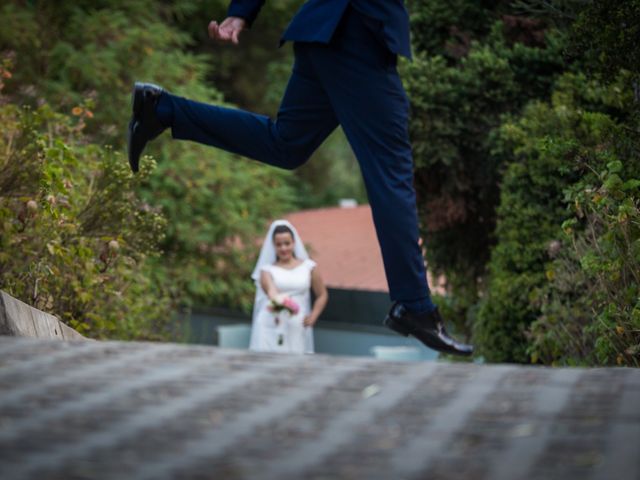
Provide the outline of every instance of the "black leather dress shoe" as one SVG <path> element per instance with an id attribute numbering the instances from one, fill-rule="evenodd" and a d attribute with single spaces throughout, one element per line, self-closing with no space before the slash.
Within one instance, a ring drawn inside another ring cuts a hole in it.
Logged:
<path id="1" fill-rule="evenodd" d="M 389 328 L 404 336 L 412 335 L 430 348 L 438 351 L 444 353 L 468 356 L 473 354 L 473 346 L 457 342 L 449 336 L 444 326 L 444 323 L 437 309 L 429 313 L 415 314 L 409 311 L 400 303 L 395 302 L 383 323 Z"/>
<path id="2" fill-rule="evenodd" d="M 161 87 L 153 84 L 136 82 L 134 86 L 132 97 L 132 116 L 128 128 L 128 154 L 130 166 L 134 173 L 138 172 L 139 166 L 139 159 L 147 143 L 157 137 L 166 127 L 161 124 L 156 115 L 156 106 L 163 91 Z"/>

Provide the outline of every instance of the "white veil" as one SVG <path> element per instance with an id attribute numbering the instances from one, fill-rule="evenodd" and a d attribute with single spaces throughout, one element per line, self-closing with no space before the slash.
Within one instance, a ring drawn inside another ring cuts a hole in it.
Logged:
<path id="1" fill-rule="evenodd" d="M 259 313 L 268 301 L 268 297 L 262 288 L 260 281 L 262 266 L 274 264 L 277 260 L 277 256 L 272 237 L 276 227 L 282 225 L 286 226 L 293 232 L 294 248 L 294 253 L 295 257 L 301 260 L 305 260 L 309 258 L 308 253 L 297 231 L 293 225 L 286 220 L 281 219 L 273 222 L 270 227 L 264 239 L 260 253 L 255 267 L 252 273 L 251 277 L 254 281 L 256 288 L 256 292 L 253 310 L 251 336 L 250 344 L 249 348 L 253 350 L 257 346 L 259 333 L 257 326 L 257 318 Z M 305 352 L 313 352 L 313 336 L 311 328 L 305 328 Z M 310 312 L 311 306 L 309 301 L 309 305 L 301 305 L 305 312 Z"/>

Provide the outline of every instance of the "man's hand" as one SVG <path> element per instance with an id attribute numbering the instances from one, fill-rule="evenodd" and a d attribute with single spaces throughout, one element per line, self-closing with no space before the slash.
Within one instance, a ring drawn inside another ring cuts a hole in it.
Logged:
<path id="1" fill-rule="evenodd" d="M 231 42 L 238 45 L 239 41 L 239 35 L 246 25 L 246 21 L 242 18 L 238 17 L 227 17 L 220 25 L 215 21 L 211 21 L 208 27 L 208 32 L 211 39 Z"/>

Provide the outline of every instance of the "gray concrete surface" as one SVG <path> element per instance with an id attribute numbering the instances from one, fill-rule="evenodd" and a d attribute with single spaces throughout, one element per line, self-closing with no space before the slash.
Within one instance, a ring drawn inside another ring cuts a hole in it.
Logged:
<path id="1" fill-rule="evenodd" d="M 262 354 L 213 347 L 170 344 L 107 342 L 61 342 L 15 337 L 0 337 L 0 478 L 4 480 L 143 479 L 469 479 L 473 480 L 564 479 L 640 479 L 640 370 L 628 369 L 555 369 L 500 365 L 487 366 L 445 363 L 392 363 L 369 358 Z"/>

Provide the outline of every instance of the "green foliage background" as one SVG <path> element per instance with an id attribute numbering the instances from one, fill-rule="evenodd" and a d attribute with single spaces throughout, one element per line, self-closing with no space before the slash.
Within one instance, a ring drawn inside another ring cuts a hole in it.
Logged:
<path id="1" fill-rule="evenodd" d="M 256 248 L 254 241 L 269 220 L 295 207 L 295 179 L 290 175 L 215 150 L 160 140 L 148 150 L 161 163 L 158 169 L 150 159 L 144 160 L 145 172 L 139 177 L 132 176 L 122 155 L 132 82 L 138 78 L 170 85 L 173 91 L 206 101 L 222 101 L 222 94 L 206 80 L 211 67 L 205 55 L 194 51 L 195 41 L 189 32 L 180 29 L 178 20 L 198 10 L 198 2 L 102 2 L 40 2 L 10 2 L 2 6 L 0 14 L 8 27 L 0 33 L 3 81 L 0 100 L 5 144 L 0 201 L 3 221 L 0 287 L 35 306 L 54 313 L 89 336 L 105 338 L 168 338 L 177 333 L 166 327 L 175 324 L 175 312 L 194 303 L 249 309 L 254 290 L 249 275 Z M 29 203 L 62 205 L 65 221 L 55 223 L 57 209 L 41 209 L 25 224 L 22 219 Z M 48 149 L 36 150 L 36 146 L 54 144 L 65 153 L 51 157 Z M 141 215 L 151 215 L 155 223 L 129 221 Z M 119 251 L 104 250 L 111 240 L 118 241 Z M 73 192 L 57 189 L 56 185 L 74 185 Z M 78 234 L 65 235 L 71 224 Z M 26 148 L 16 148 L 18 138 Z"/>
<path id="2" fill-rule="evenodd" d="M 291 69 L 291 46 L 276 49 L 281 31 L 304 0 L 271 0 L 237 49 L 208 41 L 206 29 L 209 19 L 224 19 L 228 0 L 120 1 L 7 1 L 0 5 L 0 121 L 0 288 L 44 310 L 51 311 L 87 335 L 100 338 L 177 338 L 178 311 L 195 303 L 249 309 L 253 290 L 248 274 L 256 254 L 255 241 L 269 220 L 293 209 L 331 205 L 344 196 L 367 201 L 357 164 L 341 131 L 337 131 L 305 166 L 295 172 L 282 172 L 215 150 L 162 138 L 151 145 L 140 176 L 131 176 L 123 159 L 125 127 L 129 114 L 129 91 L 135 79 L 155 82 L 178 94 L 275 115 Z M 415 61 L 401 61 L 401 73 L 412 104 L 410 131 L 414 148 L 419 212 L 431 270 L 446 275 L 449 291 L 440 304 L 458 334 L 470 337 L 486 360 L 545 364 L 638 366 L 640 362 L 640 144 L 640 66 L 637 43 L 640 8 L 639 0 L 409 0 Z"/>
<path id="3" fill-rule="evenodd" d="M 634 41 L 640 7 L 638 2 L 589 0 L 453 2 L 410 1 L 417 61 L 405 67 L 405 79 L 414 110 L 411 126 L 416 158 L 416 184 L 431 268 L 446 274 L 451 292 L 448 309 L 459 331 L 470 333 L 484 358 L 491 361 L 557 364 L 595 364 L 640 365 L 640 341 L 638 263 L 638 173 L 640 169 L 638 142 L 639 68 Z"/>

